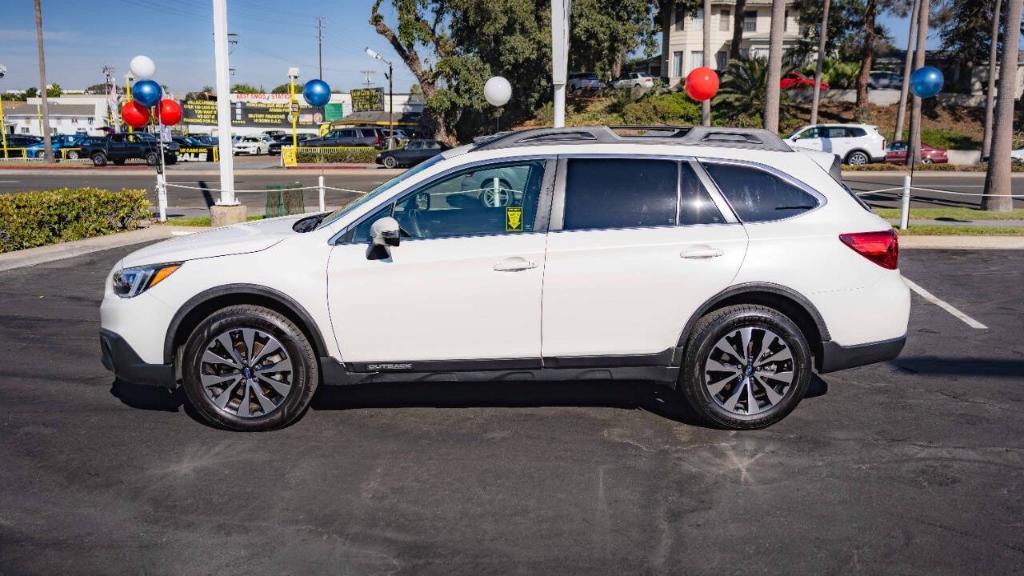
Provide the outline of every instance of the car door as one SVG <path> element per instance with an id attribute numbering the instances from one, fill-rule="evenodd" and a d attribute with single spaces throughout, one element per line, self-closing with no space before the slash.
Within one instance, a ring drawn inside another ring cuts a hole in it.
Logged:
<path id="1" fill-rule="evenodd" d="M 397 369 L 417 371 L 437 369 L 442 364 L 450 369 L 482 369 L 509 366 L 539 366 L 541 349 L 541 292 L 545 253 L 546 212 L 555 162 L 537 158 L 505 161 L 459 169 L 427 182 L 377 210 L 344 232 L 334 246 L 327 269 L 331 320 L 344 361 L 358 369 Z M 390 247 L 390 258 L 371 259 L 369 231 L 373 222 L 390 214 L 399 222 L 402 232 L 399 246 Z M 519 190 L 493 190 L 502 174 L 517 173 Z M 488 205 L 486 198 L 501 198 L 498 206 Z"/>
<path id="2" fill-rule="evenodd" d="M 821 128 L 815 126 L 806 129 L 795 135 L 791 140 L 794 146 L 805 149 L 816 150 L 820 151 L 823 150 L 823 142 L 820 136 Z"/>
<path id="3" fill-rule="evenodd" d="M 554 195 L 543 292 L 543 355 L 546 366 L 600 362 L 593 357 L 618 356 L 620 362 L 667 362 L 662 355 L 678 345 L 683 326 L 704 302 L 731 284 L 745 255 L 747 236 L 722 199 L 713 196 L 699 165 L 694 161 L 671 158 L 571 157 L 560 159 L 559 176 Z"/>
<path id="4" fill-rule="evenodd" d="M 838 126 L 820 127 L 820 133 L 822 145 L 821 150 L 835 154 L 844 159 L 851 148 L 851 140 L 845 127 Z"/>

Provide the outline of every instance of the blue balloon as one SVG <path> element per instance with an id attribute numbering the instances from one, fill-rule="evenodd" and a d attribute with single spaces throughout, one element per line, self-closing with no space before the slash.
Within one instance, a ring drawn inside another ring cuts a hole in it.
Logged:
<path id="1" fill-rule="evenodd" d="M 148 108 L 157 104 L 161 98 L 162 91 L 158 83 L 152 80 L 142 80 L 134 84 L 132 88 L 132 98 Z"/>
<path id="2" fill-rule="evenodd" d="M 943 73 L 937 68 L 931 66 L 927 66 L 918 69 L 913 72 L 910 79 L 910 89 L 913 94 L 921 98 L 929 98 L 939 93 L 943 87 L 944 79 Z"/>
<path id="3" fill-rule="evenodd" d="M 331 90 L 328 84 L 322 80 L 318 79 L 314 79 L 305 83 L 303 90 L 303 98 L 309 105 L 317 107 L 323 106 L 329 102 L 331 94 Z"/>

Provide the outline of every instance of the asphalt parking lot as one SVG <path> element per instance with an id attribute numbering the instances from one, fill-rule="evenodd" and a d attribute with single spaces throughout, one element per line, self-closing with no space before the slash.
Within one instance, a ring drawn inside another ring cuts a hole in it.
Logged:
<path id="1" fill-rule="evenodd" d="M 906 276 L 988 328 L 979 330 L 915 295 L 908 346 L 894 362 L 823 376 L 793 415 L 766 431 L 735 433 L 696 426 L 670 392 L 649 386 L 611 383 L 383 386 L 321 390 L 304 419 L 286 430 L 262 434 L 227 433 L 202 426 L 175 397 L 115 383 L 99 362 L 98 313 L 103 278 L 126 248 L 0 273 L 0 557 L 0 574 L 681 574 L 907 574 L 1020 573 L 1024 566 L 1024 345 L 1019 337 L 1024 313 L 1024 251 L 904 251 L 901 265 Z"/>

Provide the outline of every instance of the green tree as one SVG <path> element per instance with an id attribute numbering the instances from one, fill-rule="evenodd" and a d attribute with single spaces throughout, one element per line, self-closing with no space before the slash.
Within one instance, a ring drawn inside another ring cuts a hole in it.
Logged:
<path id="1" fill-rule="evenodd" d="M 108 87 L 106 83 L 99 83 L 88 86 L 85 90 L 85 94 L 98 95 L 103 95 L 107 93 Z"/>
<path id="2" fill-rule="evenodd" d="M 54 83 L 47 86 L 47 97 L 60 97 L 63 92 L 62 88 L 58 83 Z"/>
<path id="3" fill-rule="evenodd" d="M 723 75 L 724 79 L 713 102 L 713 107 L 716 121 L 720 123 L 751 127 L 762 127 L 761 112 L 765 110 L 768 82 L 768 59 L 759 57 L 741 58 L 730 61 Z M 782 91 L 780 102 L 780 120 L 788 114 L 792 105 L 787 93 Z M 784 64 L 781 75 L 785 76 L 791 69 Z"/>
<path id="4" fill-rule="evenodd" d="M 969 90 L 972 69 L 989 61 L 992 38 L 991 30 L 993 21 L 996 17 L 994 12 L 995 0 L 948 0 L 940 9 L 939 14 L 940 25 L 939 32 L 941 48 L 954 66 L 952 77 L 947 79 L 950 87 L 963 91 Z"/>
<path id="5" fill-rule="evenodd" d="M 232 86 L 231 91 L 232 93 L 241 94 L 246 94 L 263 93 L 262 87 L 258 88 L 252 85 L 245 83 L 237 83 Z"/>
<path id="6" fill-rule="evenodd" d="M 289 94 L 290 90 L 290 83 L 284 83 L 276 86 L 272 89 L 271 94 Z M 304 84 L 300 83 L 296 83 L 295 88 L 296 94 L 298 94 L 302 91 Z"/>

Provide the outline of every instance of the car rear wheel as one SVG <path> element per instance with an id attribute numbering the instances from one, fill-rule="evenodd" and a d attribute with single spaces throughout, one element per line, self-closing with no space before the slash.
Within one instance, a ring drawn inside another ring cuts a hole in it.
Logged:
<path id="1" fill-rule="evenodd" d="M 105 166 L 107 162 L 106 156 L 102 153 L 97 152 L 92 155 L 91 159 L 94 165 L 94 166 L 101 167 Z"/>
<path id="2" fill-rule="evenodd" d="M 249 305 L 239 305 L 225 308 L 211 315 L 196 328 L 187 342 L 183 356 L 182 374 L 186 394 L 191 404 L 209 424 L 222 428 L 244 431 L 262 431 L 283 427 L 297 420 L 305 411 L 316 389 L 319 377 L 316 355 L 304 333 L 290 320 L 270 309 Z"/>
<path id="3" fill-rule="evenodd" d="M 397 167 L 397 163 L 396 159 L 392 156 L 388 156 L 384 158 L 383 163 L 386 168 L 392 169 Z"/>
<path id="4" fill-rule="evenodd" d="M 857 150 L 852 152 L 847 156 L 846 163 L 850 165 L 862 165 L 870 163 L 870 158 L 865 152 Z"/>
<path id="5" fill-rule="evenodd" d="M 714 311 L 699 320 L 687 344 L 679 385 L 683 394 L 698 415 L 712 425 L 730 429 L 754 429 L 766 427 L 779 421 L 791 412 L 805 395 L 811 378 L 812 356 L 806 339 L 797 325 L 786 316 L 771 308 L 755 305 L 735 305 Z"/>

